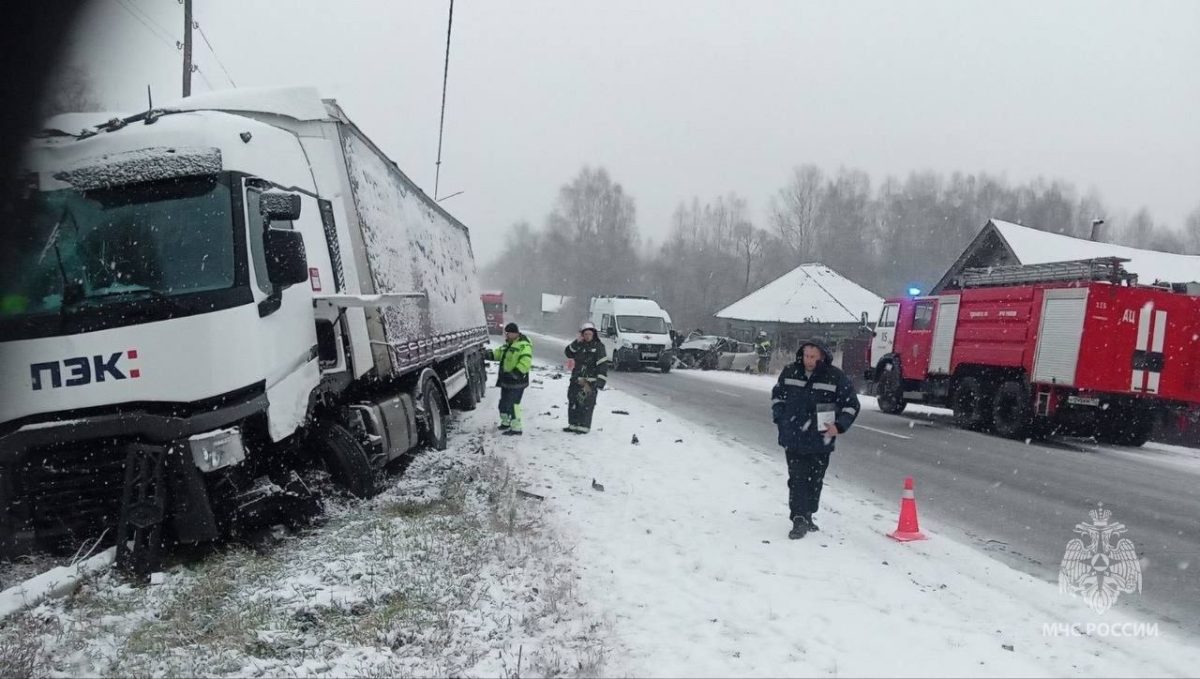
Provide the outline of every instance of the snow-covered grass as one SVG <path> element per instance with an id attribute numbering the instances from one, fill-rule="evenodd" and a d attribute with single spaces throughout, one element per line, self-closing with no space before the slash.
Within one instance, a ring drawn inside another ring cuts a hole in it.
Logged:
<path id="1" fill-rule="evenodd" d="M 327 524 L 263 550 L 232 547 L 199 563 L 172 569 L 158 586 L 133 585 L 112 571 L 91 578 L 69 599 L 44 603 L 0 625 L 0 666 L 33 675 L 286 676 L 555 676 L 602 673 L 609 654 L 605 625 L 578 600 L 576 567 L 570 549 L 545 527 L 543 504 L 518 494 L 519 478 L 477 429 L 491 418 L 481 413 L 466 417 L 450 451 L 419 454 L 393 488 L 369 502 L 333 502 Z"/>

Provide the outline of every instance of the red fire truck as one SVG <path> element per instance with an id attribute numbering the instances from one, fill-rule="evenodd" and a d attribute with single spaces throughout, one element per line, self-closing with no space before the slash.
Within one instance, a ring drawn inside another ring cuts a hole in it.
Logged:
<path id="1" fill-rule="evenodd" d="M 505 324 L 504 315 L 508 308 L 504 303 L 502 291 L 488 291 L 481 294 L 481 298 L 484 308 L 487 327 L 489 334 L 502 334 Z"/>
<path id="2" fill-rule="evenodd" d="M 1180 425 L 1200 420 L 1200 295 L 1195 283 L 1142 285 L 1120 265 L 1127 259 L 1102 258 L 1045 264 L 968 269 L 938 295 L 886 300 L 874 335 L 866 378 L 874 383 L 881 411 L 899 414 L 909 401 L 949 406 L 958 425 L 1018 439 L 1057 432 L 1094 437 L 1105 442 L 1136 446 L 1146 442 L 1156 419 L 1172 413 Z"/>

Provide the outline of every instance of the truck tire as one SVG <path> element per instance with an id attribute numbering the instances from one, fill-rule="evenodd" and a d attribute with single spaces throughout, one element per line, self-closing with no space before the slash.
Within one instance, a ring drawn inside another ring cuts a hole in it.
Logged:
<path id="1" fill-rule="evenodd" d="M 334 483 L 356 497 L 365 498 L 374 496 L 381 490 L 376 471 L 371 464 L 367 450 L 348 429 L 335 422 L 324 422 L 318 426 L 313 436 L 313 443 Z"/>
<path id="2" fill-rule="evenodd" d="M 476 356 L 472 354 L 466 358 L 465 365 L 468 382 L 465 388 L 455 395 L 451 402 L 452 406 L 460 410 L 467 411 L 474 410 L 481 400 L 479 393 L 479 384 L 481 380 L 486 381 L 486 375 L 480 377 L 476 365 Z"/>
<path id="3" fill-rule="evenodd" d="M 974 377 L 965 377 L 959 381 L 955 389 L 952 405 L 955 424 L 962 428 L 978 431 L 985 429 L 991 424 L 992 412 L 992 405 L 987 398 L 981 381 Z"/>
<path id="4" fill-rule="evenodd" d="M 663 361 L 659 363 L 659 368 L 662 374 L 666 374 L 671 371 L 672 367 L 671 361 Z"/>
<path id="5" fill-rule="evenodd" d="M 1032 422 L 1032 409 L 1028 393 L 1021 382 L 1014 380 L 1009 380 L 1002 384 L 995 395 L 992 411 L 993 426 L 996 433 L 1002 436 L 1013 439 L 1023 439 L 1030 435 Z"/>
<path id="6" fill-rule="evenodd" d="M 1109 414 L 1098 422 L 1096 436 L 1097 440 L 1103 443 L 1126 446 L 1139 447 L 1145 444 L 1152 433 L 1154 421 L 1151 415 L 1144 413 L 1137 413 L 1122 409 Z"/>
<path id="7" fill-rule="evenodd" d="M 878 383 L 877 403 L 881 412 L 892 414 L 898 414 L 903 412 L 908 403 L 903 399 L 902 386 L 898 370 L 890 363 L 882 367 Z"/>
<path id="8" fill-rule="evenodd" d="M 477 401 L 482 402 L 485 398 L 488 385 L 488 376 L 484 356 L 481 352 L 476 356 L 475 365 L 477 376 L 476 386 L 477 388 Z"/>
<path id="9" fill-rule="evenodd" d="M 422 385 L 421 396 L 421 403 L 424 412 L 421 423 L 421 442 L 426 446 L 435 450 L 445 450 L 447 446 L 446 422 L 447 414 L 444 409 L 441 391 L 435 379 L 427 378 Z"/>

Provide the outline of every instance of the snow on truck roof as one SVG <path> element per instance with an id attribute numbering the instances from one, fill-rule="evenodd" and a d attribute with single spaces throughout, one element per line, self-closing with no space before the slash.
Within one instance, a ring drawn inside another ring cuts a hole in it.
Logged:
<path id="1" fill-rule="evenodd" d="M 315 87 L 268 87 L 218 91 L 196 95 L 171 102 L 157 108 L 174 111 L 202 111 L 206 110 L 261 113 L 279 115 L 302 121 L 315 120 L 328 120 L 334 117 Z"/>
<path id="2" fill-rule="evenodd" d="M 877 313 L 883 302 L 882 298 L 839 274 L 823 264 L 809 263 L 800 266 L 715 314 L 719 318 L 758 322 L 773 322 L 797 324 L 808 323 L 859 323 L 863 311 L 872 316 Z"/>

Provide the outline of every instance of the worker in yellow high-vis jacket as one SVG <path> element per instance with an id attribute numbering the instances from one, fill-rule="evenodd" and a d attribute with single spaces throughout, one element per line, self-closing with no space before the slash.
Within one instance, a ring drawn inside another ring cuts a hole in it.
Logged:
<path id="1" fill-rule="evenodd" d="M 505 430 L 503 435 L 521 435 L 523 431 L 522 409 L 521 404 L 523 393 L 528 384 L 533 355 L 532 345 L 529 339 L 521 333 L 516 323 L 508 323 L 505 328 L 505 344 L 494 349 L 491 358 L 500 363 L 497 385 L 501 390 L 499 409 L 500 413 L 500 429 Z"/>

